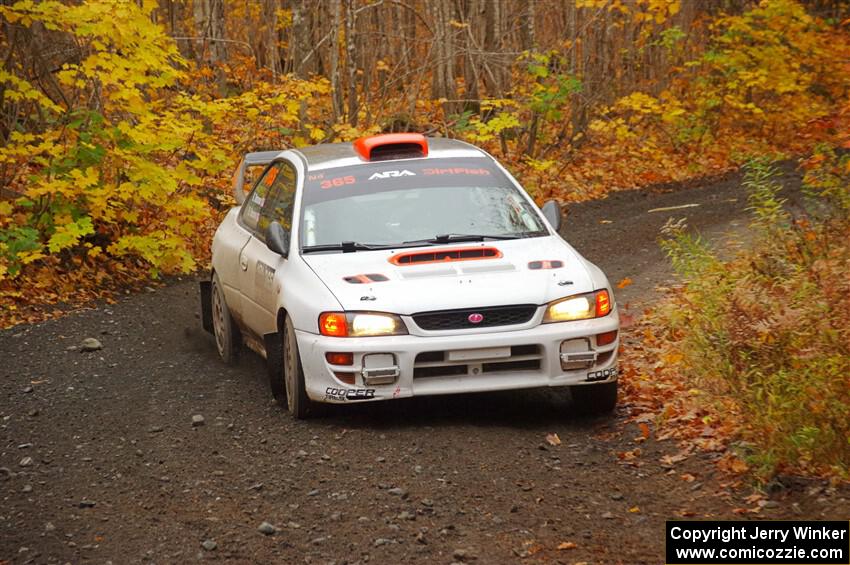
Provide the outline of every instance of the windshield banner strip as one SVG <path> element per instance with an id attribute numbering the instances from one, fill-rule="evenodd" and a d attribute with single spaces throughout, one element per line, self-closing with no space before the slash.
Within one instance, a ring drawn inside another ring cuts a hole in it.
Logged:
<path id="1" fill-rule="evenodd" d="M 402 189 L 461 186 L 494 187 L 508 187 L 512 184 L 499 169 L 489 159 L 481 157 L 462 159 L 414 159 L 362 164 L 307 173 L 305 181 L 304 204 L 308 205 L 357 195 L 372 194 Z"/>

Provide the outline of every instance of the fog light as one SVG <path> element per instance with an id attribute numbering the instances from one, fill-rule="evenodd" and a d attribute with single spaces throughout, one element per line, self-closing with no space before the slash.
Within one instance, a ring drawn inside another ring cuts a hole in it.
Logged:
<path id="1" fill-rule="evenodd" d="M 361 371 L 361 376 L 366 386 L 392 384 L 398 379 L 400 372 L 394 354 L 384 353 L 386 354 L 368 354 L 363 356 L 363 365 Z"/>
<path id="2" fill-rule="evenodd" d="M 338 380 L 350 385 L 355 385 L 355 374 L 353 373 L 339 372 L 335 372 L 334 374 Z"/>
<path id="3" fill-rule="evenodd" d="M 607 345 L 613 343 L 616 339 L 618 334 L 618 330 L 614 330 L 596 335 L 596 342 L 597 346 Z"/>
<path id="4" fill-rule="evenodd" d="M 566 340 L 561 343 L 560 350 L 560 361 L 562 370 L 575 370 L 588 368 L 593 366 L 596 360 L 596 352 L 591 348 L 589 339 L 585 338 Z"/>
<path id="5" fill-rule="evenodd" d="M 348 366 L 353 365 L 353 353 L 333 352 L 327 352 L 325 356 L 328 363 L 335 365 Z"/>

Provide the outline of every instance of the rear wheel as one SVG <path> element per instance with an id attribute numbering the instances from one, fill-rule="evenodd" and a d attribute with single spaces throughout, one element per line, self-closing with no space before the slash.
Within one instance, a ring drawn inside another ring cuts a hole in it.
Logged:
<path id="1" fill-rule="evenodd" d="M 570 387 L 570 392 L 572 397 L 574 409 L 578 412 L 585 415 L 600 415 L 610 413 L 616 407 L 617 401 L 618 384 L 616 380 L 610 383 L 587 385 L 574 386 Z"/>
<path id="2" fill-rule="evenodd" d="M 238 356 L 241 337 L 227 306 L 221 284 L 217 274 L 213 274 L 211 291 L 213 331 L 219 356 L 227 364 L 233 364 Z"/>
<path id="3" fill-rule="evenodd" d="M 285 323 L 284 336 L 284 372 L 285 394 L 288 409 L 296 419 L 304 419 L 315 413 L 315 404 L 309 398 L 306 393 L 305 379 L 294 328 L 291 318 L 287 315 Z"/>

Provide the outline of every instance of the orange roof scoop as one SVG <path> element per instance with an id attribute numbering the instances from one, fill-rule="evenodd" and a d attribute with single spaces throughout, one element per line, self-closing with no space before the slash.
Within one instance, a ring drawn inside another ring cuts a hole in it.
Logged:
<path id="1" fill-rule="evenodd" d="M 391 133 L 358 138 L 353 144 L 355 150 L 365 161 L 378 161 L 407 158 L 413 158 L 428 157 L 428 143 L 424 135 L 417 133 Z"/>

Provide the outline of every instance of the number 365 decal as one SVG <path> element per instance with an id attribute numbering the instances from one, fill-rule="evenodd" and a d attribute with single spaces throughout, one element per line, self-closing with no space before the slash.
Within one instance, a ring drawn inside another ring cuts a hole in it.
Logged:
<path id="1" fill-rule="evenodd" d="M 355 180 L 354 176 L 348 175 L 350 176 L 338 177 L 321 181 L 320 186 L 321 189 L 328 189 L 336 187 L 340 187 L 346 185 L 354 184 Z"/>

